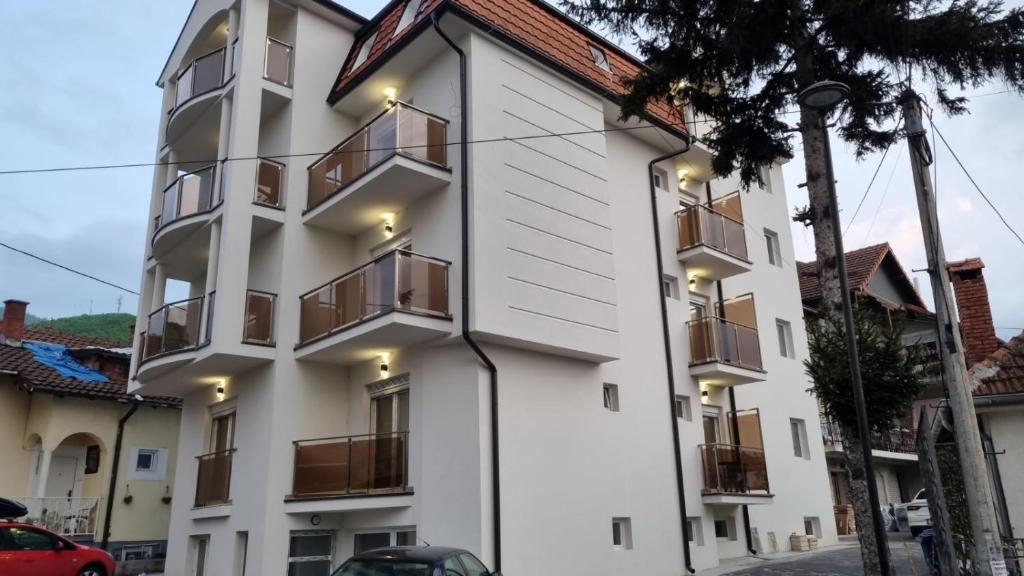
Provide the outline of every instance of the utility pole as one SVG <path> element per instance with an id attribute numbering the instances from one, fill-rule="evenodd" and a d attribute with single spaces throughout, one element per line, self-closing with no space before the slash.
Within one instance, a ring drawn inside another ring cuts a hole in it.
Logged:
<path id="1" fill-rule="evenodd" d="M 975 573 L 981 576 L 999 576 L 1006 573 L 1005 561 L 1002 556 L 998 532 L 995 528 L 990 492 L 985 471 L 986 465 L 971 392 L 967 377 L 967 369 L 957 318 L 952 312 L 954 303 L 938 221 L 934 191 L 928 168 L 933 159 L 923 126 L 920 99 L 916 93 L 908 89 L 902 94 L 902 107 L 919 212 L 935 306 L 938 328 L 938 343 L 948 390 L 948 399 L 954 422 L 956 444 L 958 452 L 974 546 L 968 548 Z"/>

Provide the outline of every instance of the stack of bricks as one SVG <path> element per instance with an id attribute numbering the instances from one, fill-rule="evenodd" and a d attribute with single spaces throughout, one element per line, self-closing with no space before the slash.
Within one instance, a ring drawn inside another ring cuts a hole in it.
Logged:
<path id="1" fill-rule="evenodd" d="M 986 284 L 982 271 L 984 264 L 980 258 L 971 258 L 962 261 L 949 263 L 947 268 L 954 288 L 960 320 L 961 332 L 963 340 L 968 368 L 981 361 L 1000 347 L 994 327 Z"/>

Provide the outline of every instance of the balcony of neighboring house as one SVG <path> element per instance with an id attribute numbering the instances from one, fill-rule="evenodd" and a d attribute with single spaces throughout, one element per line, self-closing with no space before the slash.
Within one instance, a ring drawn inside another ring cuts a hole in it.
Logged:
<path id="1" fill-rule="evenodd" d="M 308 194 L 304 220 L 307 224 L 353 235 L 382 222 L 388 214 L 398 213 L 421 197 L 447 185 L 451 179 L 451 171 L 447 162 L 447 120 L 402 102 L 396 102 L 325 155 L 309 166 Z"/>
<path id="2" fill-rule="evenodd" d="M 677 257 L 684 265 L 688 276 L 713 281 L 724 279 L 751 270 L 753 265 L 749 260 L 739 195 L 734 194 L 718 200 L 710 206 L 699 204 L 689 206 L 677 212 L 677 224 L 679 239 Z"/>
<path id="3" fill-rule="evenodd" d="M 767 378 L 762 363 L 760 343 L 751 295 L 746 295 L 719 303 L 716 307 L 716 315 L 694 317 L 691 309 L 691 320 L 687 323 L 690 351 L 689 367 L 691 375 L 699 380 L 701 385 L 718 386 L 731 386 L 763 381 Z"/>
<path id="4" fill-rule="evenodd" d="M 160 213 L 154 217 L 152 239 L 152 256 L 157 259 L 167 258 L 172 251 L 178 251 L 181 257 L 204 252 L 208 237 L 195 233 L 207 226 L 215 210 L 221 204 L 220 189 L 217 185 L 217 179 L 221 173 L 215 163 L 195 170 L 182 173 L 168 186 L 161 192 Z"/>
<path id="5" fill-rule="evenodd" d="M 449 309 L 448 274 L 450 262 L 402 250 L 393 250 L 305 294 L 300 297 L 300 338 L 296 350 L 296 359 L 348 365 L 378 357 L 381 352 L 418 344 L 450 334 L 452 330 L 452 320 Z"/>
<path id="6" fill-rule="evenodd" d="M 899 427 L 895 427 L 884 432 L 872 431 L 870 437 L 872 449 L 872 455 L 876 458 L 895 462 L 902 461 L 917 461 L 916 431 Z M 824 421 L 822 425 L 823 440 L 827 452 L 843 452 L 843 435 L 841 427 L 833 421 Z"/>

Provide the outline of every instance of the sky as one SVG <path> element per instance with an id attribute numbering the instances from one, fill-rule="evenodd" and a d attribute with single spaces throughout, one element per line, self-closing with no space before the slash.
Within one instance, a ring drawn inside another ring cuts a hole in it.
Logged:
<path id="1" fill-rule="evenodd" d="M 5 78 L 0 103 L 0 170 L 86 165 L 152 162 L 155 156 L 161 92 L 154 83 L 193 3 L 189 0 L 10 0 L 0 3 L 0 20 L 6 24 L 0 39 L 0 77 Z M 139 288 L 153 170 L 145 168 L 0 176 L 0 241 L 134 290 Z M 1024 248 L 1000 223 L 940 142 L 935 152 L 938 166 L 937 191 L 941 227 L 949 260 L 978 256 L 983 259 L 998 336 L 1006 339 L 1024 330 Z M 1024 200 L 1015 167 L 1024 155 L 1024 140 L 1018 130 L 1024 123 L 1024 100 L 1012 93 L 973 98 L 969 115 L 952 118 L 937 113 L 934 121 L 984 191 L 1013 226 L 1024 235 Z M 926 265 L 906 147 L 895 146 L 889 153 L 858 215 L 845 238 L 847 250 L 888 241 L 907 272 L 920 280 L 925 300 L 932 308 L 927 276 L 910 272 Z M 0 248 L 0 300 L 14 298 L 30 301 L 29 312 L 42 317 L 121 311 L 136 313 L 137 297 Z M 844 229 L 866 189 L 881 155 L 857 161 L 848 147 L 832 139 Z M 805 180 L 797 139 L 797 157 L 783 167 L 789 208 L 807 205 L 806 192 L 796 186 Z M 813 260 L 812 232 L 795 223 L 792 230 L 797 260 Z M 345 6 L 371 17 L 386 0 L 343 0 Z M 968 94 L 988 94 L 1006 89 L 999 84 L 964 91 Z"/>

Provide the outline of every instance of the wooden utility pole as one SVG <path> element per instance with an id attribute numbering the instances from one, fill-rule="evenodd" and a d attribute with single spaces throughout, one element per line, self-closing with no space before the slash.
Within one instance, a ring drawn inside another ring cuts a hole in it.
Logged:
<path id="1" fill-rule="evenodd" d="M 948 400 L 954 423 L 956 441 L 972 534 L 963 536 L 973 540 L 973 547 L 968 547 L 974 574 L 981 576 L 999 576 L 1007 574 L 991 503 L 990 488 L 987 481 L 986 466 L 972 395 L 967 378 L 967 368 L 957 319 L 954 313 L 954 303 L 938 221 L 934 191 L 928 168 L 933 159 L 923 126 L 919 95 L 908 89 L 902 96 L 903 115 L 932 290 L 938 327 L 938 344 L 947 386 Z"/>

